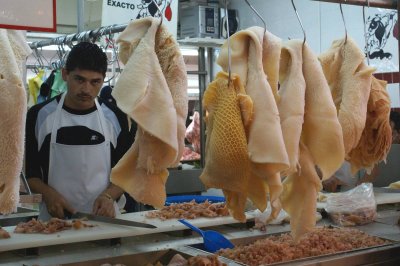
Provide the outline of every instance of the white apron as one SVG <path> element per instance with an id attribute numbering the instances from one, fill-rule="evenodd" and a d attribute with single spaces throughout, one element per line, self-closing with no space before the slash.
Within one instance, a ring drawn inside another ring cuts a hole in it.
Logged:
<path id="1" fill-rule="evenodd" d="M 52 129 L 50 145 L 48 184 L 60 193 L 75 210 L 81 212 L 92 213 L 94 201 L 109 185 L 109 178 L 111 169 L 110 146 L 110 138 L 108 130 L 105 127 L 105 118 L 102 110 L 97 100 L 95 102 L 99 117 L 100 124 L 105 140 L 103 143 L 92 145 L 67 145 L 56 143 L 56 137 L 63 109 L 62 109 L 66 93 L 64 93 L 56 109 L 55 118 Z M 40 206 L 39 220 L 47 220 L 51 218 L 47 210 L 46 204 L 43 201 Z M 116 215 L 120 214 L 118 206 L 114 201 Z"/>

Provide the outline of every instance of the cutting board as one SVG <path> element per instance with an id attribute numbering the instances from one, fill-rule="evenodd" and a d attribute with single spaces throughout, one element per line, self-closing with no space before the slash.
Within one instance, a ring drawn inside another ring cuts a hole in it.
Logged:
<path id="1" fill-rule="evenodd" d="M 388 193 L 378 192 L 374 192 L 375 200 L 377 204 L 378 205 L 389 204 L 400 203 L 400 193 Z M 324 209 L 326 206 L 326 202 L 317 202 L 317 209 Z M 329 193 L 325 193 L 328 195 L 329 197 Z"/>
<path id="2" fill-rule="evenodd" d="M 158 227 L 153 229 L 135 227 L 109 224 L 100 222 L 88 221 L 88 223 L 98 225 L 91 228 L 73 229 L 60 232 L 53 234 L 19 234 L 13 233 L 15 226 L 2 227 L 11 234 L 11 238 L 7 239 L 0 239 L 0 252 L 5 251 L 28 248 L 79 242 L 134 236 L 189 229 L 175 219 L 171 219 L 163 221 L 159 219 L 152 219 L 144 217 L 147 212 L 137 212 L 135 213 L 122 214 L 117 218 L 147 223 Z M 225 217 L 205 218 L 197 218 L 189 221 L 194 225 L 200 228 L 219 225 L 238 223 L 238 221 L 229 216 Z M 253 219 L 255 215 L 254 211 L 246 213 L 247 220 Z"/>

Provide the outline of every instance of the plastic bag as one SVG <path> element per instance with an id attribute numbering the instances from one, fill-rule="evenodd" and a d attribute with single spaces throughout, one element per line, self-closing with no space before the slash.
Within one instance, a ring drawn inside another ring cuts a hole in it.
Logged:
<path id="1" fill-rule="evenodd" d="M 367 224 L 373 222 L 377 215 L 376 208 L 377 210 L 373 189 L 372 183 L 364 183 L 348 191 L 342 193 L 338 193 L 330 194 L 327 199 L 327 203 L 326 210 L 332 220 L 337 224 L 343 226 L 349 226 L 362 225 Z"/>

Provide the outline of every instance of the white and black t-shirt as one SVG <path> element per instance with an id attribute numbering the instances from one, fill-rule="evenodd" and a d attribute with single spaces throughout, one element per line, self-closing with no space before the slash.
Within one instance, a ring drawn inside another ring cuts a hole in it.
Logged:
<path id="1" fill-rule="evenodd" d="M 40 177 L 46 184 L 48 181 L 49 157 L 50 140 L 56 109 L 62 95 L 60 95 L 43 103 L 33 106 L 28 112 L 26 126 L 26 157 L 25 170 L 27 178 L 34 177 Z M 56 143 L 67 145 L 92 145 L 99 144 L 105 141 L 96 106 L 90 109 L 83 111 L 79 111 L 68 108 L 64 104 L 57 134 Z M 136 124 L 132 123 L 131 129 L 128 128 L 128 118 L 123 112 L 114 105 L 97 98 L 104 114 L 106 122 L 105 128 L 109 133 L 111 144 L 110 154 L 111 158 L 111 166 L 114 167 L 119 160 L 132 144 L 136 130 Z"/>

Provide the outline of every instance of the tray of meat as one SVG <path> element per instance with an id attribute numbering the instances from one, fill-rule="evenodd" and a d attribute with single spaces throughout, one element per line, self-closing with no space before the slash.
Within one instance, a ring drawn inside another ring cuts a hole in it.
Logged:
<path id="1" fill-rule="evenodd" d="M 214 203 L 208 200 L 218 201 L 217 197 L 213 199 L 209 196 L 206 198 L 201 198 L 206 200 L 202 202 L 197 203 L 196 200 L 201 201 L 200 196 L 180 197 L 177 196 L 178 198 L 167 200 L 168 204 L 159 210 L 151 211 L 146 213 L 146 218 L 158 218 L 162 220 L 175 219 L 193 219 L 201 217 L 211 218 L 229 216 L 229 212 L 226 206 L 225 202 L 216 202 Z M 173 199 L 174 200 L 183 202 L 179 202 L 173 203 Z"/>
<path id="2" fill-rule="evenodd" d="M 364 261 L 370 263 L 374 257 L 378 260 L 384 255 L 391 254 L 400 251 L 400 243 L 374 236 L 369 235 L 357 229 L 351 228 L 342 228 L 329 226 L 327 227 L 317 227 L 316 230 L 304 236 L 299 242 L 295 243 L 292 238 L 289 232 L 280 233 L 261 236 L 256 236 L 234 239 L 230 239 L 235 246 L 233 249 L 222 249 L 216 252 L 216 254 L 234 261 L 242 265 L 256 266 L 257 265 L 283 265 L 287 264 L 296 265 L 315 265 L 317 260 L 319 265 L 364 265 L 360 262 Z M 189 246 L 196 249 L 204 250 L 202 243 Z M 358 256 L 357 260 L 349 259 L 355 256 Z M 323 264 L 326 259 L 331 264 Z M 335 259 L 341 262 L 332 263 Z M 365 258 L 365 253 L 368 253 L 368 258 Z M 400 255 L 396 258 L 400 260 Z"/>
<path id="3" fill-rule="evenodd" d="M 106 258 L 73 263 L 63 264 L 60 266 L 122 266 L 126 265 L 149 266 L 196 266 L 200 265 L 219 266 L 236 266 L 240 265 L 228 259 L 220 257 L 216 255 L 184 247 L 180 247 L 175 249 L 169 249 L 145 252 L 141 253 Z"/>

